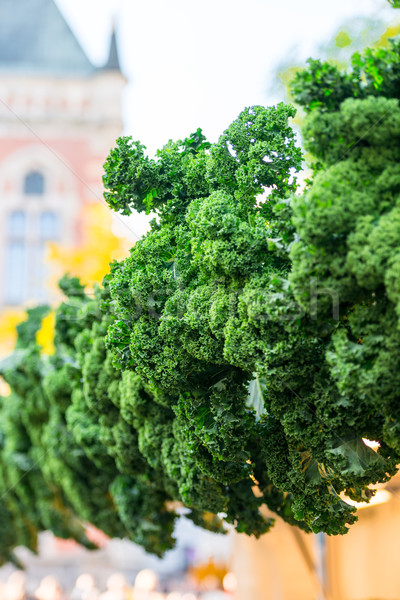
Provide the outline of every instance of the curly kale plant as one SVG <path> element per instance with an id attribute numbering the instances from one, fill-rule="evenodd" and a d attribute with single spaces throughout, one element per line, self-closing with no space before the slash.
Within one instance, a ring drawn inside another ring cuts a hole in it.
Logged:
<path id="1" fill-rule="evenodd" d="M 17 346 L 13 355 L 0 364 L 0 373 L 11 388 L 12 394 L 1 399 L 2 445 L 0 451 L 0 516 L 7 524 L 0 545 L 0 561 L 16 560 L 11 552 L 16 545 L 24 545 L 35 551 L 39 532 L 48 528 L 60 537 L 73 538 L 89 547 L 93 547 L 85 536 L 85 524 L 91 523 L 111 537 L 127 537 L 143 546 L 148 551 L 160 555 L 173 546 L 173 524 L 178 515 L 169 504 L 176 497 L 175 485 L 155 462 L 146 461 L 146 448 L 153 444 L 160 445 L 160 432 L 165 439 L 170 432 L 171 411 L 164 410 L 164 419 L 160 415 L 161 409 L 154 404 L 152 388 L 144 386 L 138 376 L 132 373 L 123 374 L 112 366 L 103 338 L 111 318 L 99 308 L 108 301 L 107 288 L 96 290 L 93 298 L 87 295 L 78 280 L 65 277 L 60 283 L 67 300 L 56 309 L 55 353 L 51 356 L 41 354 L 35 338 L 43 317 L 50 309 L 41 306 L 28 312 L 28 320 L 19 326 Z M 220 520 L 194 508 L 187 516 L 212 531 L 222 531 Z"/>
<path id="2" fill-rule="evenodd" d="M 271 511 L 306 531 L 343 534 L 355 520 L 355 510 L 346 500 L 367 501 L 374 493 L 370 485 L 391 479 L 400 460 L 400 414 L 398 401 L 400 290 L 399 237 L 400 41 L 383 50 L 369 50 L 353 58 L 353 70 L 344 73 L 328 63 L 314 61 L 293 80 L 293 95 L 308 113 L 303 133 L 305 146 L 311 156 L 314 175 L 299 195 L 295 178 L 303 160 L 288 120 L 296 114 L 293 106 L 254 107 L 244 110 L 214 145 L 206 141 L 200 129 L 183 141 L 170 142 L 151 160 L 140 143 L 121 137 L 105 164 L 105 198 L 112 209 L 128 214 L 135 210 L 155 213 L 150 232 L 132 248 L 129 258 L 113 264 L 101 287 L 90 297 L 76 279 L 64 278 L 60 283 L 67 300 L 56 309 L 55 354 L 45 357 L 35 341 L 46 308 L 33 309 L 20 329 L 15 353 L 0 364 L 0 372 L 12 390 L 0 403 L 0 517 L 5 532 L 0 545 L 0 561 L 13 559 L 12 548 L 21 543 L 35 549 L 37 532 L 47 528 L 85 543 L 84 524 L 90 522 L 112 536 L 128 537 L 160 556 L 174 544 L 173 527 L 181 506 L 196 524 L 221 533 L 229 522 L 239 531 L 259 536 L 272 526 Z M 365 437 L 381 443 L 377 453 L 364 443 Z"/>
<path id="3" fill-rule="evenodd" d="M 388 49 L 367 50 L 364 56 L 355 55 L 353 72 L 343 75 L 336 70 L 335 82 L 342 76 L 354 79 L 352 97 L 342 98 L 342 87 L 332 83 L 328 89 L 324 76 L 316 76 L 315 65 L 311 64 L 307 73 L 298 75 L 294 88 L 298 101 L 303 104 L 302 85 L 314 78 L 310 89 L 315 98 L 321 98 L 329 88 L 328 102 L 316 102 L 309 114 L 304 130 L 306 147 L 316 159 L 317 172 L 307 192 L 293 201 L 293 222 L 299 237 L 291 249 L 293 264 L 291 283 L 298 301 L 305 306 L 310 302 L 308 281 L 316 281 L 320 289 L 334 292 L 340 303 L 340 319 L 330 331 L 330 342 L 326 354 L 330 374 L 339 393 L 338 401 L 332 407 L 336 419 L 348 424 L 367 438 L 381 442 L 380 456 L 396 456 L 400 451 L 400 408 L 398 396 L 399 373 L 400 261 L 399 247 L 400 233 L 400 111 L 399 102 L 400 80 L 400 40 L 392 40 Z M 326 296 L 320 303 L 315 323 L 322 332 L 331 316 L 332 307 Z M 318 69 L 319 75 L 335 68 L 322 63 Z"/>
<path id="4" fill-rule="evenodd" d="M 202 136 L 166 145 L 153 160 L 144 156 L 142 147 L 130 139 L 119 139 L 106 164 L 106 198 L 111 207 L 127 214 L 131 210 L 153 209 L 157 215 L 149 234 L 137 244 L 123 263 L 113 265 L 108 281 L 112 300 L 110 306 L 117 319 L 108 330 L 108 345 L 119 368 L 139 374 L 143 381 L 159 390 L 167 407 L 174 412 L 180 433 L 180 448 L 190 453 L 198 472 L 224 487 L 239 486 L 247 506 L 266 504 L 269 508 L 307 530 L 343 533 L 354 520 L 354 509 L 340 498 L 341 491 L 358 500 L 368 498 L 370 482 L 385 481 L 394 473 L 399 454 L 385 446 L 377 454 L 365 445 L 361 437 L 371 437 L 371 429 L 360 428 L 352 418 L 331 369 L 332 330 L 340 324 L 316 323 L 312 303 L 303 301 L 308 289 L 299 290 L 296 281 L 303 266 L 292 272 L 292 256 L 299 244 L 290 202 L 285 199 L 296 190 L 295 173 L 302 161 L 287 120 L 294 114 L 292 107 L 281 105 L 267 109 L 256 107 L 243 111 L 215 145 L 206 144 Z M 240 531 L 260 534 L 259 514 L 238 508 L 226 489 L 217 504 L 210 510 L 224 512 Z M 179 485 L 181 492 L 188 487 L 185 481 Z M 335 215 L 331 227 L 340 226 Z M 183 501 L 190 506 L 191 499 L 183 495 Z"/>

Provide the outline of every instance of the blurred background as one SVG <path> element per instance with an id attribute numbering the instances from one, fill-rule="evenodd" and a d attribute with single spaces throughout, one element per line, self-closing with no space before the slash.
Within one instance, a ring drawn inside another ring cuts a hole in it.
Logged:
<path id="1" fill-rule="evenodd" d="M 245 5 L 235 0 L 205 0 L 201 3 L 184 0 L 0 0 L 0 356 L 11 351 L 15 338 L 15 326 L 23 317 L 25 307 L 40 302 L 54 302 L 58 299 L 57 279 L 66 271 L 81 278 L 89 287 L 102 280 L 111 259 L 122 258 L 147 229 L 147 218 L 137 214 L 129 218 L 111 216 L 102 199 L 102 166 L 117 137 L 125 133 L 143 141 L 151 154 L 171 138 L 184 138 L 201 126 L 211 142 L 249 104 L 269 104 L 288 98 L 286 84 L 308 56 L 328 58 L 345 67 L 352 53 L 368 45 L 385 45 L 389 37 L 400 33 L 400 21 L 384 0 L 339 0 L 329 5 L 316 0 L 295 1 L 249 0 Z M 23 573 L 8 565 L 0 569 L 0 600 L 162 600 L 213 600 L 230 597 L 242 600 L 397 600 L 400 595 L 400 478 L 395 478 L 378 492 L 373 503 L 359 511 L 359 522 L 342 538 L 306 535 L 279 521 L 271 532 L 259 541 L 240 535 L 217 536 L 196 528 L 182 517 L 176 532 L 177 546 L 160 561 L 128 541 L 107 539 L 101 532 L 89 527 L 89 534 L 101 549 L 89 553 L 73 542 L 59 540 L 49 533 L 42 534 L 37 557 L 22 549 L 16 553 L 26 569 Z M 40 332 L 42 346 L 51 343 L 51 321 Z"/>

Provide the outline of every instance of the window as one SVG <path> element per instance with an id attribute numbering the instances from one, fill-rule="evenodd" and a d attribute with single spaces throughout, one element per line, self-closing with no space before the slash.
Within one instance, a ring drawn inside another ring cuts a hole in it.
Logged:
<path id="1" fill-rule="evenodd" d="M 5 256 L 5 303 L 15 305 L 20 304 L 26 300 L 27 265 L 27 249 L 24 241 L 12 241 L 7 242 Z"/>
<path id="2" fill-rule="evenodd" d="M 23 211 L 17 210 L 19 211 L 14 211 L 9 215 L 8 219 L 7 230 L 7 234 L 9 238 L 21 238 L 25 237 L 26 233 L 26 215 Z"/>
<path id="3" fill-rule="evenodd" d="M 50 211 L 42 212 L 40 216 L 39 226 L 40 240 L 56 240 L 59 236 L 59 219 L 57 214 Z"/>
<path id="4" fill-rule="evenodd" d="M 41 172 L 35 171 L 30 171 L 26 176 L 24 182 L 24 193 L 27 195 L 44 195 L 44 178 Z"/>
<path id="5" fill-rule="evenodd" d="M 60 216 L 56 211 L 47 210 L 38 214 L 37 209 L 27 205 L 27 210 L 16 210 L 9 213 L 6 222 L 6 239 L 4 257 L 4 271 L 3 302 L 9 305 L 17 305 L 22 304 L 28 300 L 43 301 L 49 295 L 45 284 L 50 274 L 46 261 L 47 242 L 60 238 L 61 229 Z"/>

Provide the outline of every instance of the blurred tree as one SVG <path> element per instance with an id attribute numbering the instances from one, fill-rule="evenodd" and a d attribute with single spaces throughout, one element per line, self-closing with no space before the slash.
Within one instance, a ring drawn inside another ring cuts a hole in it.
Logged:
<path id="1" fill-rule="evenodd" d="M 318 47 L 317 53 L 322 60 L 328 61 L 337 68 L 346 70 L 354 53 L 361 52 L 367 48 L 387 48 L 390 39 L 400 34 L 400 23 L 398 13 L 393 13 L 392 22 L 388 23 L 383 18 L 378 16 L 353 19 L 343 24 L 332 39 L 326 40 Z M 290 85 L 296 74 L 304 69 L 304 64 L 297 62 L 295 57 L 289 55 L 277 68 L 273 89 L 288 101 L 294 103 L 298 110 L 293 122 L 300 127 L 304 119 L 303 105 L 297 103 L 291 91 Z M 400 8 L 400 0 L 387 0 L 395 8 Z"/>
<path id="2" fill-rule="evenodd" d="M 16 327 L 25 317 L 25 311 L 21 308 L 10 309 L 12 308 L 3 310 L 0 314 L 0 357 L 8 355 L 12 350 L 16 341 Z"/>

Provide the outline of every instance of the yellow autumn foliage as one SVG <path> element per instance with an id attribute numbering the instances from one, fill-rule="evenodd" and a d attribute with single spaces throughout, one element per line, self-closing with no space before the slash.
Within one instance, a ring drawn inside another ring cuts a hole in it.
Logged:
<path id="1" fill-rule="evenodd" d="M 400 21 L 396 23 L 387 27 L 385 31 L 379 38 L 374 45 L 374 47 L 378 47 L 383 48 L 387 47 L 389 44 L 389 39 L 399 35 L 400 33 Z"/>
<path id="2" fill-rule="evenodd" d="M 96 283 L 100 283 L 109 270 L 109 263 L 115 259 L 122 259 L 128 252 L 132 243 L 115 235 L 112 231 L 112 217 L 105 205 L 98 203 L 86 205 L 83 209 L 81 215 L 81 227 L 84 237 L 83 244 L 75 247 L 67 247 L 56 244 L 49 244 L 49 259 L 52 263 L 54 284 L 66 272 L 73 276 L 79 277 L 82 283 L 91 287 Z"/>
<path id="3" fill-rule="evenodd" d="M 43 318 L 41 328 L 36 335 L 36 340 L 38 344 L 42 349 L 42 353 L 50 355 L 55 352 L 54 340 L 55 324 L 55 314 L 52 310 L 47 316 Z"/>
<path id="4" fill-rule="evenodd" d="M 5 309 L 0 315 L 0 356 L 5 356 L 11 352 L 15 344 L 16 338 L 16 326 L 24 319 L 25 315 L 24 309 L 19 308 L 14 309 Z"/>

